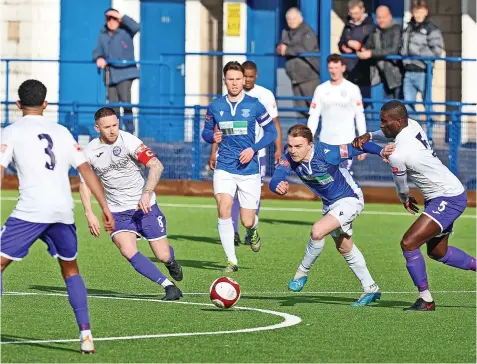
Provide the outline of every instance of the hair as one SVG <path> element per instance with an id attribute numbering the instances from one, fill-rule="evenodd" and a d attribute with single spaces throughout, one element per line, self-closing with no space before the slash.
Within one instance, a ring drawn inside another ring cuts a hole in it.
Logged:
<path id="1" fill-rule="evenodd" d="M 23 107 L 40 107 L 44 102 L 46 98 L 47 90 L 46 86 L 42 82 L 32 79 L 30 79 L 23 82 L 20 86 L 18 90 L 19 101 Z"/>
<path id="2" fill-rule="evenodd" d="M 360 0 L 352 0 L 348 1 L 348 8 L 351 9 L 355 7 L 358 7 L 363 8 L 364 6 L 364 2 Z"/>
<path id="3" fill-rule="evenodd" d="M 302 137 L 308 140 L 309 144 L 313 142 L 313 135 L 310 129 L 304 124 L 296 124 L 289 129 L 287 135 L 293 137 Z"/>
<path id="4" fill-rule="evenodd" d="M 118 10 L 114 8 L 110 7 L 112 8 L 107 8 L 109 9 L 105 10 L 104 15 L 106 15 L 106 13 L 110 11 L 114 11 L 118 12 Z"/>
<path id="5" fill-rule="evenodd" d="M 412 3 L 411 9 L 419 9 L 423 8 L 428 9 L 428 5 L 426 0 L 413 0 Z"/>
<path id="6" fill-rule="evenodd" d="M 230 61 L 225 65 L 223 69 L 223 73 L 224 77 L 229 70 L 233 70 L 240 71 L 243 75 L 244 71 L 244 68 L 239 62 L 235 61 Z"/>
<path id="7" fill-rule="evenodd" d="M 96 122 L 100 119 L 104 117 L 115 115 L 116 117 L 117 115 L 114 109 L 110 107 L 102 107 L 95 112 L 94 117 L 94 118 Z"/>
<path id="8" fill-rule="evenodd" d="M 289 8 L 286 12 L 285 17 L 288 17 L 290 14 L 295 13 L 300 17 L 303 18 L 301 11 L 296 7 L 293 7 Z"/>
<path id="9" fill-rule="evenodd" d="M 390 116 L 393 120 L 399 120 L 403 119 L 407 120 L 408 117 L 408 113 L 406 108 L 404 104 L 401 102 L 397 100 L 391 100 L 382 106 L 380 113 L 382 115 L 386 115 Z"/>
<path id="10" fill-rule="evenodd" d="M 252 61 L 245 61 L 242 65 L 243 69 L 245 70 L 245 69 L 257 71 L 257 64 Z"/>
<path id="11" fill-rule="evenodd" d="M 344 64 L 344 59 L 341 54 L 333 53 L 327 57 L 327 63 L 339 63 Z"/>

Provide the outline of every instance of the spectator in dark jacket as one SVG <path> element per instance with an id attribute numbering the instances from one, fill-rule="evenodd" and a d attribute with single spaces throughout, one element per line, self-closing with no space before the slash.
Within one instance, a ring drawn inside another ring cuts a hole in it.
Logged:
<path id="1" fill-rule="evenodd" d="M 276 52 L 281 55 L 286 57 L 286 63 L 285 65 L 286 71 L 292 83 L 293 92 L 295 96 L 312 97 L 315 90 L 319 83 L 319 62 L 317 57 L 298 57 L 297 54 L 319 52 L 317 37 L 312 28 L 304 22 L 301 12 L 296 8 L 291 8 L 286 12 L 286 17 L 288 28 L 282 31 L 282 37 L 280 43 L 276 48 Z M 296 100 L 295 106 L 309 109 L 312 101 Z M 309 117 L 307 112 L 301 112 L 305 117 Z"/>
<path id="2" fill-rule="evenodd" d="M 108 102 L 113 103 L 122 102 L 131 103 L 131 88 L 133 80 L 139 78 L 139 73 L 136 64 L 108 64 L 107 60 L 120 60 L 135 61 L 133 38 L 140 28 L 139 24 L 126 15 L 122 16 L 116 9 L 109 9 L 105 12 L 106 22 L 105 26 L 100 31 L 98 38 L 97 45 L 93 52 L 93 59 L 95 60 L 97 67 L 105 70 L 105 81 L 107 89 L 107 96 Z M 124 108 L 124 116 L 123 118 L 127 132 L 134 132 L 134 126 L 131 108 Z M 116 109 L 117 114 L 119 115 L 119 109 Z"/>
<path id="3" fill-rule="evenodd" d="M 373 32 L 375 27 L 372 17 L 365 13 L 365 8 L 363 2 L 358 0 L 352 0 L 348 2 L 349 14 L 338 45 L 341 52 L 345 54 L 356 54 L 366 43 Z M 370 72 L 371 62 L 368 60 L 361 60 L 355 58 L 346 60 L 347 69 L 346 78 L 360 87 L 363 98 L 369 98 L 371 93 Z"/>
<path id="4" fill-rule="evenodd" d="M 442 34 L 438 27 L 428 19 L 428 10 L 427 3 L 422 0 L 414 0 L 412 6 L 412 18 L 403 34 L 402 41 L 401 55 L 406 56 L 417 56 L 440 57 L 444 47 L 444 43 Z M 426 89 L 426 62 L 418 60 L 403 60 L 405 72 L 403 84 L 404 98 L 407 101 L 416 101 L 417 94 L 419 91 L 425 100 L 427 90 Z M 406 105 L 410 111 L 412 107 Z"/>
<path id="5" fill-rule="evenodd" d="M 401 42 L 401 25 L 393 21 L 392 14 L 387 6 L 381 5 L 376 10 L 376 16 L 377 26 L 362 49 L 356 53 L 360 60 L 371 59 L 372 63 L 371 70 L 371 84 L 374 86 L 382 81 L 384 88 L 384 98 L 401 99 L 402 73 L 402 65 L 401 61 L 393 60 L 385 60 L 384 57 L 391 55 L 399 55 L 399 49 Z"/>

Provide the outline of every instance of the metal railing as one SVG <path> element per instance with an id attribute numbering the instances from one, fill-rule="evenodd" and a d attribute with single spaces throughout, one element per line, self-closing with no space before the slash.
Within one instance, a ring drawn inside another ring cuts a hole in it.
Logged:
<path id="1" fill-rule="evenodd" d="M 183 166 L 192 166 L 189 173 L 184 171 L 178 174 L 170 174 L 169 178 L 208 179 L 207 162 L 207 145 L 200 139 L 201 117 L 206 105 L 177 106 L 165 105 L 128 104 L 124 103 L 112 104 L 105 104 L 105 94 L 100 92 L 103 81 L 102 73 L 98 72 L 96 86 L 97 92 L 96 103 L 68 102 L 50 103 L 50 105 L 59 107 L 59 121 L 69 127 L 75 137 L 86 133 L 79 130 L 85 127 L 79 124 L 80 115 L 91 114 L 91 109 L 103 106 L 134 108 L 136 117 L 140 120 L 140 131 L 150 119 L 151 123 L 157 122 L 157 117 L 166 113 L 173 113 L 184 121 L 185 132 L 183 141 L 163 142 L 149 138 L 150 143 L 156 143 L 158 149 L 177 148 L 169 154 L 188 160 Z M 434 61 L 459 62 L 473 62 L 477 60 L 457 57 L 412 57 L 388 56 L 391 60 L 413 59 L 425 61 L 427 65 L 426 98 L 420 102 L 402 102 L 414 105 L 419 104 L 424 106 L 424 112 L 414 111 L 409 115 L 417 119 L 423 116 L 426 130 L 431 138 L 434 128 L 440 132 L 439 137 L 446 142 L 436 146 L 440 157 L 448 164 L 449 168 L 467 184 L 473 180 L 473 186 L 475 190 L 475 143 L 468 148 L 461 149 L 461 136 L 464 127 L 475 128 L 475 121 L 466 122 L 462 120 L 463 116 L 475 116 L 474 113 L 463 112 L 463 108 L 471 106 L 476 107 L 475 103 L 456 101 L 432 102 L 432 70 Z M 10 65 L 16 62 L 39 62 L 81 64 L 89 64 L 95 66 L 91 60 L 64 60 L 46 59 L 38 60 L 9 58 L 0 60 L 5 64 L 6 78 L 5 84 L 6 94 L 1 104 L 4 109 L 4 120 L 7 125 L 14 111 L 11 107 L 14 103 L 9 97 L 8 91 L 10 86 Z M 310 97 L 281 96 L 277 98 L 279 104 L 280 120 L 284 129 L 288 125 L 297 122 L 297 117 L 281 115 L 308 110 L 292 107 L 280 107 L 280 101 L 303 100 L 310 100 Z M 186 54 L 172 53 L 164 53 L 163 57 L 170 56 L 234 56 L 276 57 L 276 54 L 259 53 L 195 52 Z M 373 129 L 378 127 L 379 106 L 386 100 L 378 99 L 363 99 L 374 106 L 366 110 L 368 129 Z M 363 169 L 360 174 L 363 180 L 371 176 L 369 181 L 390 181 L 389 173 L 380 175 L 373 180 L 373 171 L 376 165 L 356 164 L 358 169 Z M 166 68 L 170 74 L 173 69 L 161 58 L 156 61 L 108 61 L 109 64 L 125 64 L 154 65 Z M 212 94 L 195 95 L 187 94 L 181 96 L 207 96 L 211 99 L 220 95 Z M 433 116 L 443 116 L 447 122 L 443 123 L 434 121 Z M 305 53 L 300 56 L 320 57 L 320 53 Z M 434 106 L 446 107 L 446 111 L 433 111 Z M 173 82 L 170 83 L 169 96 L 174 94 Z M 273 163 L 270 158 L 269 171 L 273 171 Z M 273 147 L 269 147 L 269 155 L 273 153 Z M 177 166 L 169 166 L 177 172 Z M 142 133 L 141 138 L 148 138 Z"/>

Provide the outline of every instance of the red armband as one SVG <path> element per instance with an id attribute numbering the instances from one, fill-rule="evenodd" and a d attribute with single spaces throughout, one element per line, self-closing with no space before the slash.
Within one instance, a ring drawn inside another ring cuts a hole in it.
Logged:
<path id="1" fill-rule="evenodd" d="M 151 159 L 155 157 L 154 153 L 148 147 L 143 144 L 141 144 L 136 151 L 136 159 L 144 165 L 148 165 L 147 164 Z"/>

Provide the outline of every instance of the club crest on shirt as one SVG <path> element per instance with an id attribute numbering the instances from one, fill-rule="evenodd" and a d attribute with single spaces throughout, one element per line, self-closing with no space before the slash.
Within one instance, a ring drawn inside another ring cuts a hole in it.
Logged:
<path id="1" fill-rule="evenodd" d="M 249 117 L 250 115 L 250 109 L 243 109 L 241 110 L 242 112 L 242 116 L 245 117 Z"/>
<path id="2" fill-rule="evenodd" d="M 347 94 L 346 90 L 342 89 L 340 90 L 340 94 L 343 98 L 347 96 Z"/>
<path id="3" fill-rule="evenodd" d="M 112 151 L 114 156 L 119 156 L 121 152 L 121 148 L 119 146 L 115 146 L 114 148 L 113 146 L 113 151 Z"/>
<path id="4" fill-rule="evenodd" d="M 220 116 L 223 116 L 224 112 L 222 111 L 219 112 Z"/>

